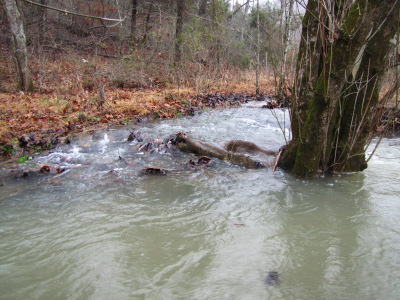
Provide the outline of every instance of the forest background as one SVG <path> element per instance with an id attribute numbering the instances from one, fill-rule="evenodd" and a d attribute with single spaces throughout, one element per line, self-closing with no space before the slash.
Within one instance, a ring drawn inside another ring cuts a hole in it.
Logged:
<path id="1" fill-rule="evenodd" d="M 135 0 L 69 1 L 45 0 L 35 1 L 39 6 L 23 0 L 1 2 L 0 31 L 1 54 L 0 71 L 0 146 L 3 157 L 18 156 L 49 149 L 77 132 L 91 132 L 98 127 L 129 124 L 148 118 L 167 118 L 194 113 L 199 108 L 206 106 L 219 106 L 234 105 L 247 99 L 263 99 L 266 94 L 276 98 L 270 105 L 275 106 L 289 101 L 294 80 L 296 62 L 301 32 L 301 25 L 307 2 L 291 0 L 262 1 L 192 0 L 153 0 L 143 1 Z M 17 78 L 12 49 L 12 41 L 5 6 L 9 2 L 15 2 L 20 13 L 26 39 L 28 62 L 32 85 L 23 88 Z M 397 82 L 398 46 L 396 42 L 386 62 L 388 70 L 383 91 L 385 103 L 397 106 L 398 88 L 392 89 Z"/>

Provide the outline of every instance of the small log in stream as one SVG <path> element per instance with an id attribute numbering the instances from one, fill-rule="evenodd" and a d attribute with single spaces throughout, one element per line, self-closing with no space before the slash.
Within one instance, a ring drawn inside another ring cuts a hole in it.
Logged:
<path id="1" fill-rule="evenodd" d="M 182 133 L 178 133 L 174 140 L 173 138 L 175 144 L 181 151 L 188 152 L 198 155 L 205 156 L 213 157 L 241 166 L 248 168 L 254 169 L 258 168 L 271 167 L 271 165 L 260 162 L 255 160 L 248 156 L 244 154 L 234 153 L 234 152 L 225 150 L 216 146 L 212 145 L 190 138 L 186 134 Z M 255 145 L 258 149 L 262 149 L 252 143 L 244 142 L 252 145 L 253 150 L 256 150 Z M 241 141 L 234 141 L 237 146 Z M 268 151 L 267 155 L 276 152 Z M 266 153 L 267 150 L 264 150 L 263 153 Z"/>
<path id="2" fill-rule="evenodd" d="M 277 156 L 278 152 L 264 149 L 260 147 L 254 143 L 246 141 L 240 140 L 233 140 L 228 143 L 227 143 L 225 147 L 227 151 L 235 152 L 252 153 L 262 153 L 273 156 Z"/>

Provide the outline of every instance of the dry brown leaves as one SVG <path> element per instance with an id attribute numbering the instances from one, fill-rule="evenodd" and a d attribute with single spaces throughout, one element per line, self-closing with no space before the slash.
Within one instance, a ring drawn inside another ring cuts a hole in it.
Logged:
<path id="1" fill-rule="evenodd" d="M 186 87 L 170 87 L 163 81 L 161 76 L 142 76 L 140 80 L 146 77 L 146 81 L 134 82 L 135 78 L 127 78 L 123 85 L 129 87 L 119 88 L 111 78 L 116 71 L 115 61 L 97 57 L 84 58 L 77 54 L 69 54 L 58 57 L 43 57 L 33 58 L 31 62 L 34 76 L 35 93 L 16 92 L 13 72 L 13 65 L 7 58 L 1 62 L 0 74 L 4 79 L 0 88 L 0 146 L 10 144 L 16 144 L 22 136 L 34 133 L 38 140 L 43 139 L 47 142 L 52 138 L 56 138 L 67 135 L 71 132 L 85 132 L 110 124 L 128 124 L 137 118 L 143 117 L 156 118 L 171 118 L 176 116 L 193 114 L 192 107 L 204 105 L 195 96 L 200 92 L 195 82 L 185 81 Z M 221 80 L 207 80 L 207 92 L 214 93 L 250 93 L 255 90 L 254 79 L 254 74 L 233 70 L 222 73 Z M 98 104 L 100 86 L 104 87 L 106 99 L 105 103 L 100 108 Z M 264 87 L 264 91 L 271 89 L 270 79 L 265 75 L 261 82 Z"/>

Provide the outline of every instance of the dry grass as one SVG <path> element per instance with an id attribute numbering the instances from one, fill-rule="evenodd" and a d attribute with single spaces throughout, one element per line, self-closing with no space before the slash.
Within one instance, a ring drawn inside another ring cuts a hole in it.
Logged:
<path id="1" fill-rule="evenodd" d="M 10 129 L 7 123 L 7 122 L 0 120 L 0 143 L 6 144 L 10 142 L 11 140 L 11 136 Z"/>
<path id="2" fill-rule="evenodd" d="M 85 57 L 73 52 L 67 55 L 44 55 L 31 61 L 36 92 L 28 94 L 15 91 L 15 77 L 13 65 L 10 61 L 10 56 L 4 56 L 0 63 L 0 78 L 2 78 L 0 89 L 0 145 L 16 144 L 19 137 L 33 132 L 41 136 L 58 136 L 66 134 L 70 131 L 85 131 L 111 123 L 125 124 L 136 118 L 146 116 L 162 118 L 169 118 L 187 113 L 188 103 L 192 103 L 199 93 L 255 93 L 255 72 L 243 71 L 235 69 L 222 69 L 200 68 L 193 72 L 188 68 L 177 77 L 168 70 L 164 73 L 159 69 L 152 69 L 136 61 L 107 59 L 99 57 Z M 261 73 L 261 89 L 265 94 L 273 91 L 272 79 Z M 107 101 L 100 107 L 98 106 L 99 88 L 103 84 Z"/>
<path id="3" fill-rule="evenodd" d="M 230 92 L 239 94 L 244 93 L 254 94 L 256 90 L 255 72 L 247 70 L 229 70 L 224 75 L 221 80 L 216 81 L 211 84 L 210 88 L 214 91 L 219 91 L 223 93 L 230 93 Z M 261 72 L 260 77 L 260 89 L 262 93 L 267 94 L 272 94 L 274 90 L 273 80 L 272 76 L 265 72 Z"/>

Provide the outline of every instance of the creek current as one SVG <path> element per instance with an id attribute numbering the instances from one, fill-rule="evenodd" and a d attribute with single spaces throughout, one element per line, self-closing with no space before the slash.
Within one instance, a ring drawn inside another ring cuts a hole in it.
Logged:
<path id="1" fill-rule="evenodd" d="M 189 170 L 185 166 L 194 156 L 180 153 L 154 153 L 149 155 L 136 150 L 138 142 L 126 140 L 132 128 L 109 130 L 90 137 L 82 137 L 46 156 L 36 158 L 26 164 L 43 164 L 67 169 L 63 173 L 53 176 L 35 176 L 18 179 L 0 179 L 0 299 L 398 299 L 400 295 L 400 137 L 384 138 L 368 166 L 362 173 L 307 180 L 298 179 L 278 169 L 274 174 L 271 169 L 248 170 L 214 159 L 211 166 Z M 276 110 L 276 119 L 270 110 L 260 109 L 258 103 L 249 103 L 241 108 L 207 111 L 197 116 L 144 124 L 139 129 L 149 136 L 162 137 L 179 132 L 186 132 L 192 137 L 221 146 L 230 140 L 241 139 L 253 142 L 268 149 L 276 150 L 285 143 L 279 124 L 288 116 L 283 110 Z M 176 170 L 165 176 L 140 176 L 138 171 L 146 166 Z M 270 284 L 266 278 L 272 271 L 279 276 L 279 284 Z"/>

